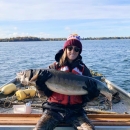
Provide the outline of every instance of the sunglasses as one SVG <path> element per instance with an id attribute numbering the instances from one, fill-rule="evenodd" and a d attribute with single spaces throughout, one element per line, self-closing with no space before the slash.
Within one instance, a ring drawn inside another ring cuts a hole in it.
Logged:
<path id="1" fill-rule="evenodd" d="M 75 52 L 79 52 L 80 50 L 80 48 L 76 47 L 69 46 L 66 48 L 70 51 L 72 51 L 72 48 Z"/>

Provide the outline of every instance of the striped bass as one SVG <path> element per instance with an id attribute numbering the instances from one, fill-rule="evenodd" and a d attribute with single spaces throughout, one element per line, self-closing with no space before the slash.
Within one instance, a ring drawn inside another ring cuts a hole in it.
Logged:
<path id="1" fill-rule="evenodd" d="M 112 95 L 106 85 L 106 84 L 94 78 L 86 76 L 73 74 L 74 73 L 68 72 L 60 71 L 52 69 L 34 69 L 32 70 L 28 70 L 22 71 L 19 73 L 17 73 L 17 77 L 16 78 L 24 85 L 36 85 L 36 82 L 35 82 L 38 76 L 39 71 L 42 70 L 47 70 L 52 74 L 51 78 L 48 79 L 45 83 L 49 89 L 55 92 L 67 95 L 84 95 L 88 93 L 88 91 L 87 91 L 82 88 L 83 86 L 87 87 L 91 87 L 92 86 L 88 86 L 84 83 L 89 79 L 95 81 L 97 83 L 97 87 L 103 95 L 105 95 L 110 102 L 112 99 Z M 32 77 L 30 81 L 29 80 L 30 76 Z"/>

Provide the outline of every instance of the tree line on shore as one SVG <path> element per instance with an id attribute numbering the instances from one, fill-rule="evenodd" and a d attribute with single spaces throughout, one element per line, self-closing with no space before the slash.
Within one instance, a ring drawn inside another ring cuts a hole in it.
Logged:
<path id="1" fill-rule="evenodd" d="M 64 38 L 45 38 L 31 37 L 15 37 L 11 38 L 0 38 L 0 42 L 12 42 L 27 41 L 63 41 L 68 39 Z M 118 39 L 130 39 L 130 37 L 97 37 L 91 38 L 93 37 L 83 38 L 85 37 L 81 38 L 81 40 L 103 40 Z"/>

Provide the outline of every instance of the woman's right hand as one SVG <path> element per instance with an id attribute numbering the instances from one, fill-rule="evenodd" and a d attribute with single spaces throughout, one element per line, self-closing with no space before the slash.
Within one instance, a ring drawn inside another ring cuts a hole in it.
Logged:
<path id="1" fill-rule="evenodd" d="M 48 97 L 51 96 L 53 92 L 47 88 L 47 85 L 45 83 L 48 79 L 52 77 L 52 74 L 47 70 L 42 70 L 44 71 L 40 71 L 40 74 L 39 72 L 38 77 L 36 83 L 36 87 L 38 91 L 40 97 L 43 96 L 47 95 L 46 96 Z"/>
<path id="2" fill-rule="evenodd" d="M 39 87 L 40 86 L 43 84 L 45 84 L 45 83 L 48 79 L 52 77 L 52 74 L 47 70 L 42 70 L 44 71 L 40 71 L 40 74 L 39 72 L 38 77 L 36 83 Z"/>

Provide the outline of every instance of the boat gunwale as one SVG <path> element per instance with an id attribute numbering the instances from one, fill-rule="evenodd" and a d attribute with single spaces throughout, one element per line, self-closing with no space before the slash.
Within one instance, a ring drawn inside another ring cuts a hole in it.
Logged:
<path id="1" fill-rule="evenodd" d="M 89 114 L 87 115 L 88 117 L 92 122 L 95 126 L 130 126 L 130 114 L 113 114 L 115 115 L 107 114 Z M 40 116 L 43 114 L 0 114 L 0 125 L 16 125 L 14 126 L 21 125 L 35 125 L 40 118 Z M 56 127 L 70 127 L 73 125 L 69 124 L 61 123 Z"/>

